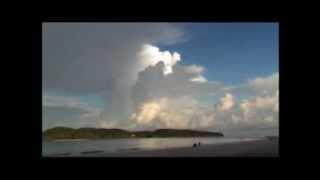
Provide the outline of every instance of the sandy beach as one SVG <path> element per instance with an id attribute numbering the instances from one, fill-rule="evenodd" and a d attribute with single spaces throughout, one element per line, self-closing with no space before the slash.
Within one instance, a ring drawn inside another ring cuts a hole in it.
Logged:
<path id="1" fill-rule="evenodd" d="M 278 150 L 278 139 L 263 139 L 261 140 L 250 141 L 244 142 L 228 143 L 224 144 L 208 145 L 204 144 L 199 147 L 193 148 L 195 147 L 186 147 L 172 148 L 152 150 L 138 150 L 126 151 L 114 153 L 104 153 L 90 154 L 89 157 L 279 157 Z"/>

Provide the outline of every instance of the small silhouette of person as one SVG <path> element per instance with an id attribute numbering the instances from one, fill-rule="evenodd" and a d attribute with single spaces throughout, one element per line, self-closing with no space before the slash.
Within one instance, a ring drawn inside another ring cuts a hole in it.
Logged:
<path id="1" fill-rule="evenodd" d="M 200 142 L 198 142 L 198 146 L 200 147 Z"/>
<path id="2" fill-rule="evenodd" d="M 195 142 L 193 145 L 194 148 L 198 146 L 197 145 Z"/>

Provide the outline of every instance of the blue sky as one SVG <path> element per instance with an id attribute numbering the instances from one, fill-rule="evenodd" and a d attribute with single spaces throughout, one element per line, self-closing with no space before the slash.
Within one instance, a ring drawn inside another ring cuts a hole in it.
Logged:
<path id="1" fill-rule="evenodd" d="M 178 51 L 182 56 L 182 64 L 199 64 L 207 68 L 207 70 L 204 74 L 208 80 L 219 81 L 232 85 L 243 83 L 249 79 L 255 77 L 261 77 L 266 76 L 278 71 L 278 24 L 276 23 L 190 23 L 186 24 L 179 24 L 186 29 L 187 40 L 188 41 L 172 45 L 160 46 L 161 50 Z"/>

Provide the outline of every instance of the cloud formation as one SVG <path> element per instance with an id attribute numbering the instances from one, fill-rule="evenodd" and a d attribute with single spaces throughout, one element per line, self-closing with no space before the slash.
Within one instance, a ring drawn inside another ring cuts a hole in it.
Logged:
<path id="1" fill-rule="evenodd" d="M 249 88 L 253 89 L 256 93 L 261 94 L 268 94 L 276 92 L 279 88 L 279 73 L 277 72 L 269 76 L 264 78 L 257 78 L 250 80 L 249 80 L 248 84 Z"/>
<path id="2" fill-rule="evenodd" d="M 209 126 L 211 121 L 213 120 L 213 116 L 212 109 L 209 107 L 201 106 L 198 101 L 191 97 L 186 96 L 172 99 L 164 98 L 154 99 L 144 102 L 138 109 L 137 113 L 133 113 L 131 117 L 131 121 L 135 123 L 136 127 L 141 129 L 172 128 L 180 128 L 184 129 L 189 128 L 200 128 Z"/>
<path id="3" fill-rule="evenodd" d="M 173 52 L 172 54 L 168 51 L 161 52 L 159 48 L 155 46 L 153 46 L 149 44 L 145 44 L 139 54 L 139 62 L 140 62 L 142 67 L 141 67 L 140 71 L 143 71 L 146 67 L 155 65 L 159 62 L 163 62 L 164 65 L 163 70 L 163 74 L 166 75 L 172 73 L 172 68 L 177 62 L 181 60 L 180 54 L 176 52 Z"/>
<path id="4" fill-rule="evenodd" d="M 209 83 L 203 83 L 199 84 L 188 80 L 192 77 L 199 75 L 195 72 L 204 72 L 195 66 L 182 66 L 178 64 L 173 67 L 173 72 L 166 77 L 161 73 L 164 66 L 161 62 L 154 66 L 150 66 L 144 71 L 139 74 L 139 78 L 134 88 L 133 95 L 136 109 L 130 118 L 138 127 L 149 128 L 160 128 L 158 127 L 173 128 L 219 129 L 232 128 L 265 127 L 278 127 L 279 102 L 278 97 L 279 93 L 278 88 L 278 75 L 275 73 L 268 77 L 259 77 L 249 81 L 245 84 L 239 86 L 239 88 L 253 91 L 257 94 L 247 99 L 237 102 L 235 96 L 230 89 L 222 84 L 218 84 L 207 88 Z M 223 95 L 220 99 L 217 104 L 208 105 L 200 102 L 194 97 L 198 94 L 205 94 L 211 92 L 218 92 Z M 238 87 L 233 87 L 234 91 Z"/>
<path id="5" fill-rule="evenodd" d="M 232 95 L 228 93 L 225 96 L 220 99 L 220 102 L 221 106 L 219 108 L 220 111 L 225 111 L 231 109 L 234 105 L 235 104 L 233 95 Z"/>
<path id="6" fill-rule="evenodd" d="M 250 79 L 245 83 L 240 85 L 227 87 L 226 88 L 225 90 L 230 92 L 238 94 L 245 93 L 251 93 L 257 95 L 265 95 L 276 92 L 279 88 L 279 74 L 278 72 L 274 72 L 274 73 L 268 76 L 264 77 L 258 77 L 251 79 Z"/>
<path id="7" fill-rule="evenodd" d="M 109 128 L 131 128 L 142 129 L 165 128 L 179 128 L 208 129 L 240 127 L 277 126 L 279 109 L 279 76 L 277 72 L 267 77 L 259 77 L 250 80 L 246 83 L 238 86 L 229 87 L 220 82 L 215 82 L 207 79 L 204 75 L 206 68 L 198 64 L 182 65 L 183 57 L 181 53 L 162 50 L 153 44 L 172 44 L 184 41 L 184 31 L 174 24 L 160 23 L 89 23 L 43 23 L 43 65 L 42 69 L 44 98 L 43 106 L 45 127 L 56 125 L 67 125 L 72 127 L 91 126 Z M 76 98 L 72 98 L 68 95 L 75 95 L 79 96 L 93 94 L 103 97 L 109 106 L 102 108 L 93 106 Z M 206 96 L 210 94 L 219 97 L 218 101 L 213 101 L 208 104 L 201 101 L 197 97 Z M 241 100 L 241 92 L 251 92 L 252 96 Z M 48 93 L 57 91 L 64 92 L 64 96 L 55 96 Z"/>

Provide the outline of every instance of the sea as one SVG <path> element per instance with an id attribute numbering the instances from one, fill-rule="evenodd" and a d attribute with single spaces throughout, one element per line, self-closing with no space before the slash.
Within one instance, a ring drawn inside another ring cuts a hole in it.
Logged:
<path id="1" fill-rule="evenodd" d="M 95 140 L 79 139 L 71 140 L 49 141 L 51 142 L 43 141 L 42 144 L 42 156 L 46 157 L 55 156 L 86 156 L 87 153 L 112 153 L 122 151 L 133 151 L 141 149 L 145 150 L 150 149 L 159 149 L 175 147 L 184 147 L 191 146 L 195 143 L 199 142 L 203 145 L 216 144 L 227 143 L 256 140 L 264 138 L 267 136 L 279 136 L 279 129 L 260 129 L 258 130 L 231 130 L 223 132 L 224 137 L 210 137 L 188 138 L 141 138 L 119 139 L 103 139 Z"/>

